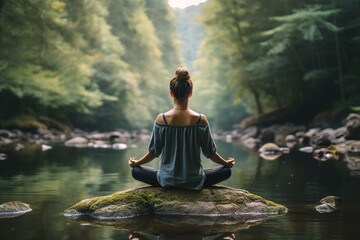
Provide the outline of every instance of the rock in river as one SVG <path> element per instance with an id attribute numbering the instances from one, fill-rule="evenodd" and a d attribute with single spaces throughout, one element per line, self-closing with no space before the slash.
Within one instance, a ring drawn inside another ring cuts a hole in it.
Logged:
<path id="1" fill-rule="evenodd" d="M 0 218 L 9 218 L 19 216 L 27 212 L 32 211 L 32 210 L 28 204 L 17 201 L 12 201 L 14 202 L 7 202 L 0 205 Z"/>
<path id="2" fill-rule="evenodd" d="M 247 191 L 220 186 L 215 186 L 199 191 L 192 191 L 173 189 L 166 189 L 151 187 L 138 188 L 121 192 L 108 196 L 86 199 L 65 210 L 64 215 L 74 220 L 83 224 L 89 224 L 97 226 L 109 226 L 130 232 L 139 232 L 161 236 L 176 236 L 176 238 L 171 237 L 168 239 L 198 239 L 199 235 L 206 236 L 236 232 L 265 222 L 268 218 L 282 215 L 287 212 L 287 208 L 283 206 L 264 199 Z"/>
<path id="3" fill-rule="evenodd" d="M 167 189 L 152 187 L 143 187 L 115 193 L 111 195 L 86 199 L 65 210 L 63 215 L 75 219 L 82 216 L 88 216 L 95 219 L 106 220 L 122 219 L 145 215 L 165 216 L 208 216 L 206 217 L 230 216 L 234 218 L 244 216 L 248 217 L 261 215 L 265 216 L 276 215 L 281 215 L 287 213 L 287 208 L 244 190 L 237 189 L 221 186 L 215 186 L 199 191 L 193 191 L 174 189 Z"/>
<path id="4" fill-rule="evenodd" d="M 336 196 L 328 196 L 320 200 L 320 202 L 321 204 L 316 206 L 315 208 L 318 212 L 323 213 L 331 213 L 338 209 L 338 207 L 341 202 L 340 198 Z"/>

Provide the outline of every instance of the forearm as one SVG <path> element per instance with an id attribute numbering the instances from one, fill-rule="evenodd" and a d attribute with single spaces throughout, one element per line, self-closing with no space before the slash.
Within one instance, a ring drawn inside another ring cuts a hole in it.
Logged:
<path id="1" fill-rule="evenodd" d="M 226 160 L 222 157 L 216 152 L 215 151 L 214 155 L 213 155 L 209 158 L 214 162 L 221 165 L 228 167 L 232 167 L 234 165 L 233 160 L 234 162 L 233 158 L 232 158 L 228 160 Z"/>
<path id="2" fill-rule="evenodd" d="M 228 162 L 223 158 L 216 152 L 209 158 L 216 163 L 217 163 L 221 165 L 228 166 Z"/>
<path id="3" fill-rule="evenodd" d="M 153 160 L 156 157 L 151 153 L 149 152 L 146 154 L 136 162 L 136 166 L 142 165 L 147 163 Z"/>

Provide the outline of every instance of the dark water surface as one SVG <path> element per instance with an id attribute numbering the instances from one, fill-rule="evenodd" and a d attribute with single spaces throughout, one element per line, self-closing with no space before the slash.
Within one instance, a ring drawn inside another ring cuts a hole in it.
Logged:
<path id="1" fill-rule="evenodd" d="M 18 151 L 2 147 L 0 151 L 7 154 L 8 158 L 0 162 L 0 203 L 17 200 L 30 204 L 33 211 L 14 218 L 0 218 L 0 239 L 60 239 L 64 240 L 97 239 L 128 239 L 129 232 L 109 226 L 97 226 L 75 222 L 62 216 L 62 210 L 83 199 L 95 196 L 108 195 L 114 192 L 144 185 L 131 179 L 130 169 L 127 164 L 127 159 L 131 156 L 141 157 L 146 151 L 148 142 L 138 142 L 128 149 L 122 150 L 84 148 L 80 149 L 55 146 L 44 153 L 39 147 L 34 145 Z M 289 207 L 289 213 L 284 216 L 269 219 L 265 222 L 233 233 L 234 239 L 358 239 L 360 235 L 360 177 L 351 175 L 344 162 L 338 161 L 319 162 L 304 154 L 285 155 L 273 161 L 262 160 L 256 153 L 248 151 L 239 145 L 217 141 L 218 151 L 225 157 L 232 156 L 236 157 L 236 165 L 233 169 L 233 175 L 224 185 L 243 189 Z M 319 204 L 319 199 L 329 195 L 337 195 L 343 200 L 342 209 L 331 214 L 321 214 L 315 211 L 314 207 Z M 172 235 L 159 233 L 157 237 L 149 233 L 142 233 L 148 239 L 230 239 L 218 236 L 201 236 L 194 225 L 191 234 L 180 236 L 181 229 L 177 229 L 177 233 Z M 215 166 L 209 160 L 203 159 L 206 167 Z M 176 224 L 178 220 L 174 218 L 166 221 Z M 150 165 L 157 166 L 158 162 L 154 160 Z M 142 221 L 152 221 L 147 218 Z"/>

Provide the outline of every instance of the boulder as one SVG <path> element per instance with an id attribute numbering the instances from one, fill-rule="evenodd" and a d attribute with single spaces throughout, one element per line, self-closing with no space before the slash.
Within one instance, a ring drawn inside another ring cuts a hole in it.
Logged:
<path id="1" fill-rule="evenodd" d="M 316 206 L 315 209 L 320 213 L 331 213 L 338 209 L 339 205 L 341 202 L 340 198 L 336 196 L 328 196 L 320 200 L 320 202 L 321 204 Z"/>
<path id="2" fill-rule="evenodd" d="M 223 217 L 240 218 L 245 216 L 248 218 L 262 216 L 270 216 L 286 214 L 288 210 L 287 208 L 244 190 L 237 189 L 221 186 L 215 186 L 199 191 L 194 191 L 175 189 L 166 189 L 155 187 L 143 187 L 115 193 L 108 196 L 97 197 L 83 200 L 64 211 L 63 215 L 74 219 L 86 216 L 99 220 L 111 220 L 131 218 L 137 216 L 151 215 L 156 216 L 182 216 L 205 217 Z"/>
<path id="3" fill-rule="evenodd" d="M 258 146 L 259 142 L 259 140 L 255 138 L 251 137 L 249 138 L 242 138 L 242 143 L 246 148 L 250 149 L 254 149 Z"/>
<path id="4" fill-rule="evenodd" d="M 0 205 L 0 218 L 9 218 L 19 216 L 28 212 L 32 210 L 28 204 L 20 202 L 21 201 L 14 201 L 12 202 L 7 202 Z"/>
<path id="5" fill-rule="evenodd" d="M 320 161 L 335 160 L 339 160 L 340 158 L 341 153 L 336 145 L 330 145 L 329 147 L 325 148 L 323 148 L 315 149 L 313 153 L 313 158 Z"/>
<path id="6" fill-rule="evenodd" d="M 295 135 L 289 134 L 291 135 L 287 135 L 285 139 L 285 143 L 288 148 L 292 149 L 296 148 L 298 144 L 298 140 Z"/>
<path id="7" fill-rule="evenodd" d="M 332 144 L 331 140 L 331 136 L 328 135 L 327 132 L 319 132 L 315 134 L 314 134 L 311 140 L 311 144 L 318 147 L 325 148 L 331 145 Z"/>
<path id="8" fill-rule="evenodd" d="M 86 138 L 82 137 L 75 137 L 71 139 L 66 141 L 65 144 L 65 146 L 80 147 L 87 147 L 89 142 Z"/>
<path id="9" fill-rule="evenodd" d="M 268 160 L 274 160 L 278 158 L 282 155 L 282 151 L 281 151 L 280 147 L 273 143 L 265 143 L 258 151 L 259 154 L 263 159 Z"/>
<path id="10" fill-rule="evenodd" d="M 360 114 L 357 114 L 353 113 L 348 115 L 346 119 L 346 129 L 347 131 L 346 136 L 345 136 L 347 140 L 360 140 Z"/>

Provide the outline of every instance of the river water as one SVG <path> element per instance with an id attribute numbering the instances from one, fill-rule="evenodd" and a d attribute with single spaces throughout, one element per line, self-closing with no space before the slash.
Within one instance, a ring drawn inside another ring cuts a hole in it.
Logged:
<path id="1" fill-rule="evenodd" d="M 115 192 L 144 185 L 132 179 L 126 160 L 131 156 L 141 157 L 146 151 L 148 142 L 133 142 L 124 150 L 81 148 L 75 148 L 58 145 L 47 151 L 42 151 L 40 147 L 35 145 L 28 145 L 18 152 L 9 146 L 0 150 L 8 155 L 7 159 L 0 162 L 0 203 L 17 200 L 30 204 L 33 211 L 14 218 L 0 218 L 0 239 L 59 239 L 63 240 L 98 239 L 129 239 L 129 232 L 109 226 L 96 226 L 91 224 L 75 222 L 63 216 L 62 211 L 83 199 L 91 197 L 111 194 Z M 234 232 L 228 235 L 235 239 L 357 239 L 360 235 L 359 223 L 360 211 L 360 176 L 351 173 L 343 161 L 318 162 L 306 154 L 289 154 L 272 161 L 264 160 L 254 153 L 237 144 L 217 141 L 218 151 L 225 157 L 232 156 L 236 158 L 236 165 L 233 169 L 233 176 L 222 185 L 244 189 L 285 206 L 290 210 L 286 215 L 269 219 L 263 223 Z M 231 239 L 227 237 L 221 237 L 217 234 L 212 236 L 201 236 L 194 224 L 191 234 L 182 235 L 180 229 L 170 237 L 166 237 L 160 233 L 156 236 L 152 233 L 142 233 L 142 239 Z M 314 210 L 320 199 L 329 195 L 336 195 L 342 199 L 342 207 L 332 214 L 320 214 Z M 205 167 L 215 166 L 210 160 L 204 159 Z M 158 161 L 154 160 L 150 165 L 157 166 Z M 177 219 L 168 219 L 167 221 L 176 223 Z"/>

